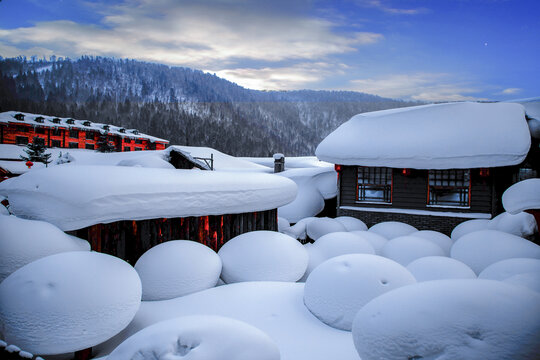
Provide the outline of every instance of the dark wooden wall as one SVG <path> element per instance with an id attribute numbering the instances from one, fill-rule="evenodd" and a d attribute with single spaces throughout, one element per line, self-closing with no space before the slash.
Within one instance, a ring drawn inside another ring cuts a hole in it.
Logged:
<path id="1" fill-rule="evenodd" d="M 105 224 L 99 224 L 69 232 L 90 242 L 92 250 L 109 254 L 119 257 L 134 265 L 138 258 L 147 250 L 160 243 L 172 240 L 193 240 L 208 246 L 216 251 L 225 243 L 232 238 L 246 232 L 258 230 L 264 230 L 277 231 L 277 209 L 237 214 L 215 215 L 198 217 L 174 218 L 166 218 L 132 221 L 121 221 Z"/>

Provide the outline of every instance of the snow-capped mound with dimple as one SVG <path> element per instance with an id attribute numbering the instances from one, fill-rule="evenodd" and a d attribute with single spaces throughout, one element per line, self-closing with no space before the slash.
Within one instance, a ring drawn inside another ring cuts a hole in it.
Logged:
<path id="1" fill-rule="evenodd" d="M 186 170 L 115 166 L 55 166 L 29 172 L 21 176 L 0 183 L 0 194 L 6 195 L 10 202 L 10 211 L 15 215 L 30 219 L 44 220 L 53 224 L 64 230 L 80 229 L 94 224 L 128 220 L 214 215 L 269 210 L 286 204 L 296 197 L 296 185 L 290 180 L 283 177 L 269 174 Z"/>
<path id="2" fill-rule="evenodd" d="M 464 235 L 454 244 L 451 250 L 451 257 L 456 259 L 468 265 L 477 275 L 490 265 L 502 260 L 513 258 L 540 258 L 540 246 L 537 245 L 523 238 L 503 232 L 492 230 L 481 230 Z"/>
<path id="3" fill-rule="evenodd" d="M 316 218 L 308 222 L 306 226 L 306 230 L 307 234 L 311 239 L 316 240 L 322 236 L 330 233 L 337 232 L 342 232 L 347 231 L 344 225 L 334 219 L 326 217 L 321 218 Z"/>
<path id="4" fill-rule="evenodd" d="M 192 360 L 251 360 L 255 359 L 266 360 L 280 360 L 280 355 L 278 347 L 270 337 L 255 327 L 234 319 L 218 316 L 194 315 L 162 321 L 141 330 L 130 337 L 117 347 L 107 358 L 108 360 L 145 359 L 154 359 L 158 353 L 160 359 L 173 359 L 188 358 Z"/>
<path id="5" fill-rule="evenodd" d="M 278 232 L 266 231 L 253 231 L 236 236 L 223 245 L 218 253 L 223 265 L 221 277 L 226 283 L 249 281 L 297 281 L 305 272 L 308 261 L 307 252 L 299 242 L 290 236 Z"/>
<path id="6" fill-rule="evenodd" d="M 382 236 L 389 240 L 397 237 L 411 235 L 419 230 L 414 227 L 405 223 L 394 221 L 388 221 L 386 222 L 382 222 L 374 225 L 367 231 L 373 232 Z"/>
<path id="7" fill-rule="evenodd" d="M 350 331 L 354 317 L 360 308 L 376 297 L 384 293 L 402 286 L 412 284 L 416 282 L 413 276 L 406 268 L 391 260 L 376 255 L 360 254 L 350 254 L 332 258 L 319 265 L 307 278 L 304 291 L 304 302 L 308 309 L 319 319 L 330 326 L 343 330 Z"/>
<path id="8" fill-rule="evenodd" d="M 46 222 L 21 219 L 14 216 L 0 216 L 0 282 L 16 270 L 25 265 L 40 258 L 62 252 L 77 251 L 90 251 L 90 245 L 87 241 L 68 235 L 53 225 Z"/>
<path id="9" fill-rule="evenodd" d="M 447 279 L 474 279 L 477 277 L 473 270 L 463 263 L 455 259 L 441 256 L 430 256 L 417 259 L 407 265 L 407 269 L 411 272 L 418 282 Z"/>
<path id="10" fill-rule="evenodd" d="M 490 223 L 490 220 L 484 219 L 474 219 L 472 220 L 465 221 L 459 224 L 452 230 L 451 235 L 451 239 L 455 242 L 464 235 L 473 232 L 487 229 Z"/>
<path id="11" fill-rule="evenodd" d="M 155 246 L 144 253 L 136 262 L 135 269 L 138 273 L 142 284 L 142 300 L 164 300 L 182 296 L 209 288 L 214 287 L 218 281 L 222 268 L 221 259 L 212 249 L 195 241 L 183 240 L 174 240 L 165 242 Z"/>
<path id="12" fill-rule="evenodd" d="M 459 102 L 456 103 L 435 104 L 387 110 L 358 114 L 343 124 L 320 143 L 315 152 L 319 159 L 336 164 L 370 166 L 380 166 L 397 168 L 440 169 L 491 167 L 519 164 L 525 159 L 532 141 L 522 105 L 511 103 L 487 103 Z"/>
<path id="13" fill-rule="evenodd" d="M 535 272 L 540 274 L 540 259 L 530 258 L 510 258 L 496 262 L 486 267 L 478 276 L 478 278 L 496 280 L 504 280 L 512 276 L 524 273 Z"/>
<path id="14" fill-rule="evenodd" d="M 497 281 L 460 279 L 423 282 L 400 288 L 377 297 L 361 309 L 355 317 L 352 331 L 354 343 L 362 360 L 383 359 L 387 360 L 418 359 L 506 359 L 535 360 L 540 352 L 540 341 L 538 336 L 540 329 L 540 295 L 527 289 Z"/>
<path id="15" fill-rule="evenodd" d="M 445 253 L 446 257 L 450 255 L 450 250 L 454 242 L 446 235 L 442 233 L 437 231 L 427 230 L 422 230 L 411 234 L 412 236 L 419 237 L 426 239 L 441 247 Z"/>
<path id="16" fill-rule="evenodd" d="M 341 223 L 345 227 L 347 231 L 364 231 L 368 230 L 368 228 L 364 222 L 359 219 L 353 217 L 347 216 L 340 216 L 335 218 L 335 220 Z"/>
<path id="17" fill-rule="evenodd" d="M 540 178 L 534 178 L 521 181 L 509 187 L 502 195 L 502 201 L 504 209 L 511 214 L 516 214 L 522 211 L 530 209 L 540 209 Z"/>
<path id="18" fill-rule="evenodd" d="M 444 256 L 445 254 L 443 249 L 439 246 L 430 241 L 423 238 L 412 236 L 401 236 L 388 241 L 388 242 L 384 247 L 382 251 L 382 255 L 399 263 L 404 266 L 406 266 L 413 261 L 420 258 L 430 256 Z"/>
<path id="19" fill-rule="evenodd" d="M 15 344 L 32 353 L 51 355 L 71 352 L 84 349 L 98 344 L 112 337 L 129 324 L 140 306 L 141 298 L 141 283 L 136 271 L 126 262 L 110 255 L 94 252 L 77 251 L 57 254 L 40 259 L 24 266 L 5 279 L 0 285 L 0 318 L 2 325 L 2 332 L 7 342 Z"/>
<path id="20" fill-rule="evenodd" d="M 516 214 L 511 214 L 505 211 L 489 221 L 487 229 L 497 230 L 513 234 L 519 236 L 523 237 L 527 237 L 532 235 L 538 231 L 536 221 L 533 215 L 525 212 L 521 212 Z"/>
<path id="21" fill-rule="evenodd" d="M 532 272 L 528 273 L 517 274 L 502 280 L 506 283 L 521 286 L 529 289 L 538 293 L 540 293 L 540 272 Z"/>
<path id="22" fill-rule="evenodd" d="M 376 255 L 380 255 L 382 254 L 382 250 L 388 241 L 386 238 L 374 232 L 364 231 L 351 231 L 352 234 L 355 234 L 360 236 L 369 242 L 373 247 Z"/>

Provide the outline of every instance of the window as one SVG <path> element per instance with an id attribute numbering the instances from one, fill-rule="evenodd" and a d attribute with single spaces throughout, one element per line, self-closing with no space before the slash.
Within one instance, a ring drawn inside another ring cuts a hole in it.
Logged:
<path id="1" fill-rule="evenodd" d="M 69 144 L 69 148 L 78 148 L 79 146 L 80 145 L 76 142 L 70 142 Z"/>
<path id="2" fill-rule="evenodd" d="M 79 133 L 78 130 L 70 129 L 69 132 L 69 137 L 72 138 L 77 138 L 79 137 Z"/>
<path id="3" fill-rule="evenodd" d="M 86 139 L 89 140 L 94 140 L 94 132 L 90 131 L 86 131 Z"/>
<path id="4" fill-rule="evenodd" d="M 45 134 L 45 128 L 38 127 L 36 128 L 35 129 L 36 134 Z"/>
<path id="5" fill-rule="evenodd" d="M 57 140 L 51 140 L 51 143 L 52 147 L 61 147 L 61 141 Z"/>
<path id="6" fill-rule="evenodd" d="M 18 136 L 16 136 L 16 144 L 19 145 L 24 145 L 28 144 L 28 137 Z"/>
<path id="7" fill-rule="evenodd" d="M 61 136 L 62 132 L 61 133 L 61 129 L 57 128 L 53 128 L 52 131 L 52 135 L 55 136 Z"/>
<path id="8" fill-rule="evenodd" d="M 134 151 L 142 151 L 142 149 L 140 148 L 134 148 Z"/>
<path id="9" fill-rule="evenodd" d="M 136 139 L 135 142 L 137 144 L 142 144 L 142 139 Z"/>
<path id="10" fill-rule="evenodd" d="M 85 144 L 85 148 L 90 150 L 94 150 L 95 147 L 94 144 Z"/>
<path id="11" fill-rule="evenodd" d="M 513 177 L 513 181 L 514 183 L 528 179 L 533 178 L 537 178 L 538 176 L 537 172 L 536 170 L 529 167 L 522 167 L 515 173 Z"/>
<path id="12" fill-rule="evenodd" d="M 126 146 L 124 146 L 124 151 L 131 151 L 131 148 L 130 148 Z"/>
<path id="13" fill-rule="evenodd" d="M 372 167 L 358 167 L 357 186 L 357 200 L 363 202 L 392 203 L 392 168 Z"/>
<path id="14" fill-rule="evenodd" d="M 43 145 L 44 147 L 45 143 L 45 139 L 37 137 L 34 137 L 33 142 L 33 143 L 37 145 L 40 144 L 38 145 Z"/>
<path id="15" fill-rule="evenodd" d="M 131 143 L 132 139 L 131 141 L 131 138 L 124 138 L 124 143 Z"/>
<path id="16" fill-rule="evenodd" d="M 428 205 L 435 205 L 457 207 L 470 207 L 470 170 L 453 169 L 451 170 L 429 170 L 428 201 Z"/>

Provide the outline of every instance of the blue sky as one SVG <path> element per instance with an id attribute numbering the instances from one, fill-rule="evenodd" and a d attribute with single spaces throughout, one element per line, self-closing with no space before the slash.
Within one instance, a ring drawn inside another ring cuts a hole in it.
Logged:
<path id="1" fill-rule="evenodd" d="M 540 96 L 540 1 L 534 0 L 296 0 L 253 1 L 245 0 L 116 0 L 100 1 L 78 0 L 0 0 L 0 55 L 7 57 L 22 55 L 49 56 L 53 54 L 73 58 L 83 55 L 114 56 L 195 68 L 210 72 L 249 88 L 276 90 L 304 89 L 355 90 L 395 98 L 429 101 L 480 99 L 501 100 Z"/>

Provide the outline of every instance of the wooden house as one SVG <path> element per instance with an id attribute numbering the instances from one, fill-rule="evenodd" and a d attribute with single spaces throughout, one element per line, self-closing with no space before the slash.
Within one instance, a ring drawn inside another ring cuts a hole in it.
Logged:
<path id="1" fill-rule="evenodd" d="M 360 114 L 345 123 L 323 140 L 316 150 L 316 154 L 319 159 L 333 163 L 338 173 L 338 185 L 337 214 L 357 217 L 370 226 L 383 221 L 401 221 L 422 229 L 435 229 L 449 234 L 458 223 L 471 219 L 489 219 L 503 211 L 500 199 L 503 191 L 513 183 L 527 177 L 535 177 L 539 170 L 538 151 L 529 153 L 531 138 L 522 105 L 512 103 L 480 103 L 465 102 L 419 106 Z"/>

